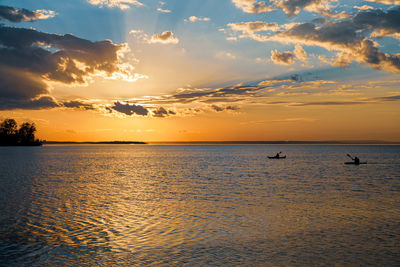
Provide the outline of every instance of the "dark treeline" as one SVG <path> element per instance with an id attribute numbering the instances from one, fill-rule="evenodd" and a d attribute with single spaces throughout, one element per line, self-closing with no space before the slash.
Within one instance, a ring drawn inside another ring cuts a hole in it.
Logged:
<path id="1" fill-rule="evenodd" d="M 17 122 L 13 119 L 6 119 L 0 123 L 0 146 L 38 146 L 42 145 L 42 142 L 35 138 L 36 127 L 34 123 L 30 123 L 26 122 L 24 123 L 18 128 Z"/>

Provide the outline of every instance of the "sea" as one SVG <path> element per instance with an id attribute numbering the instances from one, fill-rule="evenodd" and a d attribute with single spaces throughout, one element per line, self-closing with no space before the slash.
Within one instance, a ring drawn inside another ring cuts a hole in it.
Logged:
<path id="1" fill-rule="evenodd" d="M 367 266 L 400 266 L 400 146 L 392 145 L 47 145 L 42 147 L 0 147 L 0 266 Z M 359 157 L 366 165 L 344 165 L 350 160 L 345 154 Z M 279 152 L 287 159 L 267 159 Z"/>

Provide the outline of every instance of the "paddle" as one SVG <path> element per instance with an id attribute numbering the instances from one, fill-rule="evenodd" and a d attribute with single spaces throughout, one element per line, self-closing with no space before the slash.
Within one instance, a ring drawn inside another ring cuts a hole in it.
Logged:
<path id="1" fill-rule="evenodd" d="M 350 155 L 348 154 L 346 155 L 354 161 L 354 158 Z"/>

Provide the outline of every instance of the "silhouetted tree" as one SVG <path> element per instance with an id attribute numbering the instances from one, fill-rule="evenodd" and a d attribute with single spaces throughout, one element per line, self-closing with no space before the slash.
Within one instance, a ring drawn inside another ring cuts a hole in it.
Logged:
<path id="1" fill-rule="evenodd" d="M 6 145 L 10 146 L 21 145 L 28 146 L 37 145 L 41 145 L 41 143 L 37 138 L 35 141 L 35 136 L 36 128 L 34 123 L 28 123 L 24 122 L 17 131 L 17 122 L 13 119 L 5 119 L 0 125 L 0 145 Z"/>
<path id="2" fill-rule="evenodd" d="M 17 124 L 15 120 L 13 119 L 5 119 L 0 125 L 0 143 L 3 145 L 13 144 L 17 143 Z"/>
<path id="3" fill-rule="evenodd" d="M 33 122 L 32 124 L 26 122 L 24 122 L 20 127 L 18 131 L 18 139 L 19 143 L 24 144 L 30 144 L 34 142 L 35 140 L 35 138 L 34 133 L 36 132 L 36 128 Z"/>
<path id="4" fill-rule="evenodd" d="M 0 132 L 7 135 L 11 135 L 16 134 L 17 128 L 17 122 L 13 119 L 5 119 L 0 125 Z"/>

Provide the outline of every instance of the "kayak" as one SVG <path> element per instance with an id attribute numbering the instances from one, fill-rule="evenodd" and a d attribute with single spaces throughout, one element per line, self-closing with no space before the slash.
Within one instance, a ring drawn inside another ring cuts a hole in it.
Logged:
<path id="1" fill-rule="evenodd" d="M 279 157 L 273 156 L 272 157 L 268 156 L 269 159 L 286 159 L 286 156 Z"/>
<path id="2" fill-rule="evenodd" d="M 367 162 L 361 162 L 357 164 L 354 162 L 346 162 L 343 164 L 350 165 L 356 165 L 363 164 L 367 164 Z"/>

